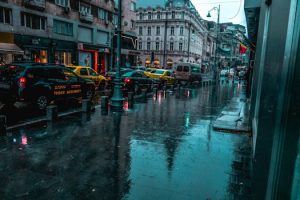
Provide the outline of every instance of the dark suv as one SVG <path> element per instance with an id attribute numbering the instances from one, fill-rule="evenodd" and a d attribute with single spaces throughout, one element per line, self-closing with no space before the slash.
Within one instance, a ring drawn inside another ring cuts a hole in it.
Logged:
<path id="1" fill-rule="evenodd" d="M 25 102 L 33 104 L 39 109 L 41 110 L 45 109 L 50 102 L 53 101 L 72 98 L 88 98 L 92 99 L 95 93 L 95 85 L 92 81 L 81 78 L 69 69 L 62 66 L 53 65 L 31 64 L 11 64 L 0 67 L 0 102 L 7 104 L 13 104 L 16 102 Z"/>

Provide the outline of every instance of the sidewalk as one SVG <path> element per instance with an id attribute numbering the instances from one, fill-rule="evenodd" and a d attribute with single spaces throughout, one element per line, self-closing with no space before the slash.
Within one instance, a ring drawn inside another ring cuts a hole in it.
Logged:
<path id="1" fill-rule="evenodd" d="M 223 109 L 220 115 L 213 123 L 213 129 L 215 130 L 227 132 L 238 133 L 248 133 L 252 130 L 251 129 L 249 125 L 249 114 L 250 110 L 249 105 L 250 107 L 248 100 L 243 96 L 245 95 L 241 94 L 237 97 L 233 97 L 230 101 Z"/>

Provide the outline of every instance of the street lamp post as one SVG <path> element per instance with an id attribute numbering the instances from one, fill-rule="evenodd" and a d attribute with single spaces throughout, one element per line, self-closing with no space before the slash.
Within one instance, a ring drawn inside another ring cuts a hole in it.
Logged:
<path id="1" fill-rule="evenodd" d="M 217 7 L 215 7 L 208 11 L 207 17 L 211 17 L 211 16 L 210 12 L 214 10 L 217 10 L 218 18 L 217 17 L 216 32 L 216 43 L 215 54 L 214 61 L 215 69 L 217 69 L 217 51 L 218 47 L 219 33 L 220 29 L 219 31 L 220 17 L 220 5 Z M 216 73 L 214 78 L 216 79 Z"/>
<path id="2" fill-rule="evenodd" d="M 117 38 L 117 42 L 116 69 L 116 75 L 114 81 L 114 91 L 113 95 L 111 99 L 111 106 L 113 110 L 118 111 L 123 111 L 123 102 L 124 100 L 122 92 L 121 76 L 120 72 L 121 62 L 121 48 L 122 28 L 122 0 L 118 0 L 118 13 Z"/>

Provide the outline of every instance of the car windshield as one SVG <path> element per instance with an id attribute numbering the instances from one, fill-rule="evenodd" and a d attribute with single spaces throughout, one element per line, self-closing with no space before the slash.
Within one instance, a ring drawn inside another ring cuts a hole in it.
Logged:
<path id="1" fill-rule="evenodd" d="M 76 70 L 76 67 L 66 67 L 69 69 L 73 71 Z"/>
<path id="2" fill-rule="evenodd" d="M 162 74 L 161 75 L 165 73 L 165 71 L 163 70 L 156 70 L 152 73 L 158 74 Z"/>
<path id="3" fill-rule="evenodd" d="M 122 77 L 131 77 L 133 73 L 134 72 L 128 72 L 124 74 L 123 73 Z"/>

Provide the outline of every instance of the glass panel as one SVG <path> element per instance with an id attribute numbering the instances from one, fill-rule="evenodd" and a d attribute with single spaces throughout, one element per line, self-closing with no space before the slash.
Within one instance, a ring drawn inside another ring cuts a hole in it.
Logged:
<path id="1" fill-rule="evenodd" d="M 83 68 L 81 69 L 80 70 L 80 75 L 85 76 L 89 75 L 88 74 L 87 69 Z"/>

